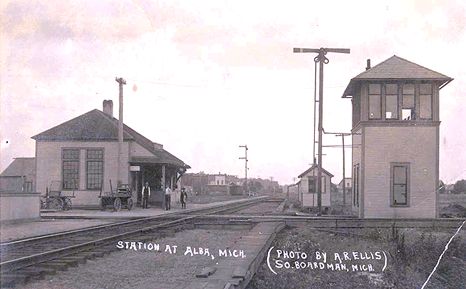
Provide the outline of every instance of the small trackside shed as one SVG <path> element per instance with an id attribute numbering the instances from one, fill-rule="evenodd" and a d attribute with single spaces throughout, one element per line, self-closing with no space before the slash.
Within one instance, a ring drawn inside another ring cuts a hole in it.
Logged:
<path id="1" fill-rule="evenodd" d="M 308 169 L 299 175 L 298 177 L 300 180 L 298 185 L 299 199 L 303 207 L 318 207 L 317 198 L 317 183 L 318 167 L 314 164 Z M 322 207 L 331 207 L 331 178 L 334 176 L 326 170 L 322 168 Z"/>

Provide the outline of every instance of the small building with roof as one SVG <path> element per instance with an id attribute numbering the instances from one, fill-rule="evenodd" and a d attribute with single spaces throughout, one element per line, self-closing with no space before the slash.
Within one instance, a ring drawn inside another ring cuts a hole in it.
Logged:
<path id="1" fill-rule="evenodd" d="M 352 98 L 352 211 L 361 218 L 431 218 L 438 217 L 439 152 L 439 91 L 452 80 L 452 78 L 402 58 L 395 55 L 371 68 L 369 59 L 365 71 L 351 79 L 343 94 L 343 98 Z"/>
<path id="2" fill-rule="evenodd" d="M 123 184 L 129 184 L 133 192 L 133 201 L 140 203 L 142 185 L 148 181 L 151 188 L 151 198 L 149 202 L 153 204 L 158 204 L 162 202 L 164 189 L 169 186 L 173 189 L 182 174 L 190 167 L 180 159 L 164 149 L 163 145 L 154 142 L 134 130 L 127 125 L 123 125 L 123 138 L 122 153 L 118 164 L 118 120 L 113 117 L 113 104 L 111 100 L 104 102 L 103 111 L 95 109 L 36 135 L 32 137 L 36 142 L 36 191 L 45 193 L 49 185 L 54 181 L 60 181 L 62 191 L 74 192 L 73 206 L 78 205 L 99 205 L 99 196 L 101 191 L 108 192 L 117 187 L 117 180 L 121 180 Z M 121 175 L 117 176 L 119 170 Z"/>
<path id="3" fill-rule="evenodd" d="M 14 222 L 20 220 L 38 219 L 40 216 L 40 194 L 35 192 L 35 158 L 31 157 L 19 157 L 14 159 L 12 163 L 0 174 L 0 222 Z"/>
<path id="4" fill-rule="evenodd" d="M 35 157 L 19 157 L 14 159 L 12 163 L 0 174 L 0 191 L 21 192 L 25 192 L 29 193 L 34 191 L 35 181 Z"/>
<path id="5" fill-rule="evenodd" d="M 349 206 L 351 203 L 352 182 L 352 178 L 348 177 L 346 177 L 340 181 L 337 185 L 337 191 L 333 192 L 332 199 L 332 204 Z M 343 196 L 343 190 L 345 190 L 345 194 Z"/>
<path id="6" fill-rule="evenodd" d="M 318 207 L 317 196 L 317 182 L 318 168 L 316 164 L 313 164 L 312 166 L 298 176 L 299 179 L 298 186 L 299 201 L 304 208 Z M 331 179 L 334 175 L 322 168 L 322 207 L 331 207 Z"/>

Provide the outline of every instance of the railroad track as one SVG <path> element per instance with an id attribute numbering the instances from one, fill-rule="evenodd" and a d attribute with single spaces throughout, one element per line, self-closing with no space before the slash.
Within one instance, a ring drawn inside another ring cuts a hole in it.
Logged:
<path id="1" fill-rule="evenodd" d="M 162 235 L 181 229 L 195 219 L 210 214 L 226 214 L 250 207 L 267 200 L 266 196 L 222 205 L 214 207 L 188 210 L 182 214 L 174 214 L 144 218 L 82 229 L 6 242 L 0 244 L 1 257 L 0 268 L 2 288 L 11 288 L 18 284 L 24 283 L 34 279 L 40 279 L 49 274 L 55 274 L 59 271 L 84 263 L 89 259 L 100 257 L 116 249 L 114 242 L 118 240 L 126 240 L 130 238 L 141 240 L 148 238 L 154 238 L 154 234 L 147 234 L 157 232 Z"/>
<path id="2" fill-rule="evenodd" d="M 228 214 L 217 215 L 213 214 L 205 215 L 199 215 L 197 219 L 210 220 L 208 219 L 245 221 L 260 222 L 275 222 L 280 221 L 290 226 L 305 226 L 315 228 L 332 228 L 336 229 L 341 228 L 353 228 L 355 229 L 362 228 L 430 228 L 434 229 L 441 228 L 455 228 L 459 227 L 465 218 L 424 219 L 360 219 L 349 216 L 329 216 L 323 217 L 286 215 L 280 214 L 242 214 Z"/>

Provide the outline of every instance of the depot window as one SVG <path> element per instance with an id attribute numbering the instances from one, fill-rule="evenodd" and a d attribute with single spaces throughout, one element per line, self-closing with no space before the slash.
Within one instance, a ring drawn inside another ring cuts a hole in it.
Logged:
<path id="1" fill-rule="evenodd" d="M 80 149 L 63 149 L 62 154 L 62 177 L 63 189 L 78 189 L 79 183 L 79 177 L 80 155 Z"/>
<path id="2" fill-rule="evenodd" d="M 103 181 L 103 149 L 87 149 L 86 160 L 86 177 L 87 189 L 92 190 L 96 190 L 101 189 Z"/>

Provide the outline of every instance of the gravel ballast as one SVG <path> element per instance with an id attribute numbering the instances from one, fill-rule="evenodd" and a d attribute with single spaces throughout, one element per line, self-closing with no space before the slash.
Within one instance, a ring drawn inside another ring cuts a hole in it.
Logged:
<path id="1" fill-rule="evenodd" d="M 211 256 L 197 255 L 184 255 L 188 246 L 195 248 L 206 248 L 218 258 L 217 254 L 219 249 L 225 249 L 245 232 L 242 231 L 206 230 L 195 229 L 197 230 L 187 230 L 176 233 L 173 237 L 166 237 L 149 241 L 160 245 L 160 251 L 138 250 L 139 251 L 122 249 L 104 257 L 95 259 L 64 272 L 60 272 L 56 275 L 46 276 L 45 280 L 33 282 L 17 288 L 32 289 L 69 289 L 122 288 L 160 289 L 185 288 L 196 278 L 195 274 L 199 272 L 205 267 L 216 262 Z M 177 245 L 177 253 L 170 254 L 165 251 L 166 245 Z"/>

